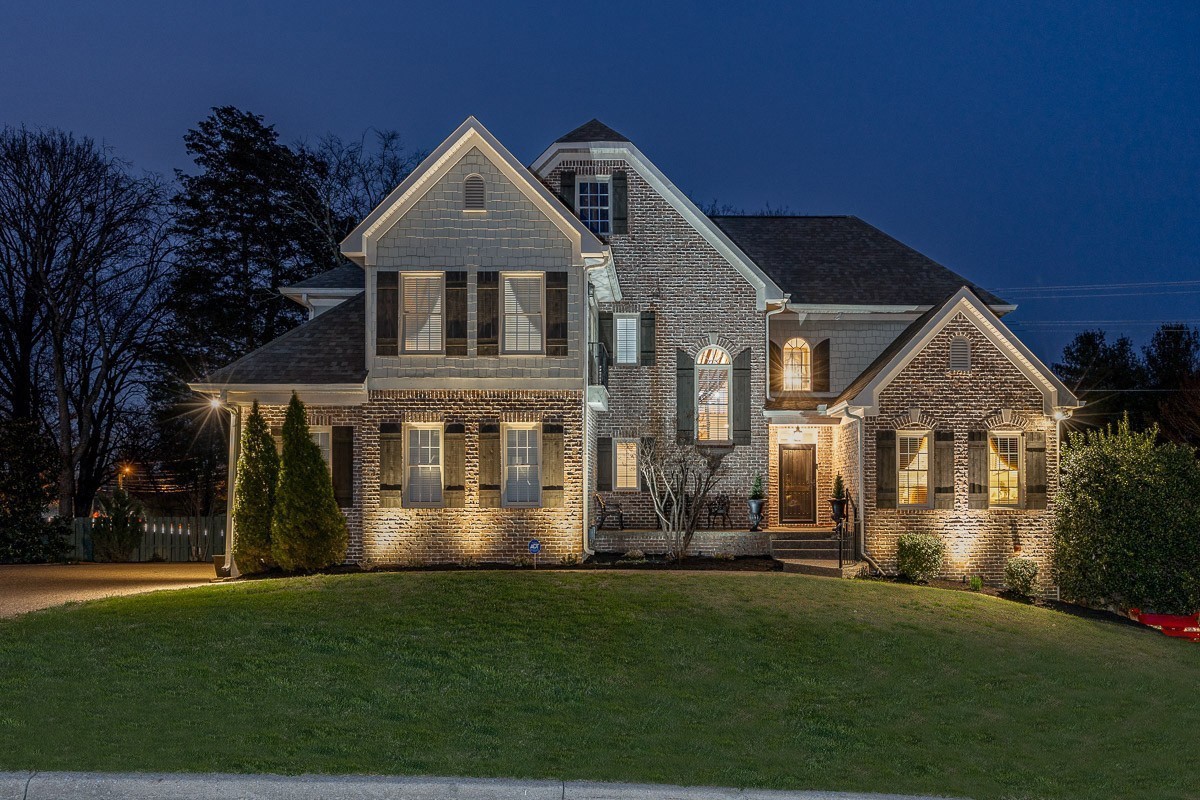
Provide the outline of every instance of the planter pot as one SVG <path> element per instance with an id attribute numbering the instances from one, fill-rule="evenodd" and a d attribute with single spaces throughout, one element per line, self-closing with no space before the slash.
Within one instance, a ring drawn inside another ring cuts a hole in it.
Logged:
<path id="1" fill-rule="evenodd" d="M 831 508 L 831 517 L 834 522 L 841 522 L 847 518 L 846 510 L 848 502 L 847 498 L 837 499 L 832 498 L 829 500 Z"/>
<path id="2" fill-rule="evenodd" d="M 765 499 L 748 499 L 749 513 L 750 531 L 755 532 L 759 531 L 764 515 Z"/>

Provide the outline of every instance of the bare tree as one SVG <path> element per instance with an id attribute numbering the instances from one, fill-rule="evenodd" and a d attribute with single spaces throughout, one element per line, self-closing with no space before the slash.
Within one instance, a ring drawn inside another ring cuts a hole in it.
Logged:
<path id="1" fill-rule="evenodd" d="M 724 474 L 723 463 L 728 450 L 707 447 L 691 442 L 682 442 L 672 438 L 660 439 L 643 439 L 639 450 L 639 470 L 644 478 L 654 504 L 655 512 L 668 539 L 669 556 L 678 562 L 683 560 L 694 536 L 711 491 L 722 479 Z"/>

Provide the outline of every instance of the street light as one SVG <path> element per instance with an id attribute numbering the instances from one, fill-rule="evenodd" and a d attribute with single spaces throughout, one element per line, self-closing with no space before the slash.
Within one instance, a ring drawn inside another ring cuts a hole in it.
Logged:
<path id="1" fill-rule="evenodd" d="M 132 473 L 132 467 L 129 465 L 122 465 L 118 472 L 118 489 L 123 491 L 123 482 L 126 476 Z"/>
<path id="2" fill-rule="evenodd" d="M 235 532 L 232 513 L 236 478 L 236 468 L 241 418 L 240 409 L 235 405 L 228 404 L 221 396 L 212 396 L 208 403 L 210 409 L 215 412 L 224 409 L 230 413 L 230 434 L 226 489 L 226 541 L 225 568 L 228 572 L 229 577 L 238 577 L 239 573 L 234 559 L 233 548 Z"/>

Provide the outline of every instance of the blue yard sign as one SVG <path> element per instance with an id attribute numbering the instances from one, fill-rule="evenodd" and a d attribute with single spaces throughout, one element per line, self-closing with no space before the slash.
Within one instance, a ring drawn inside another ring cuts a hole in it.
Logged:
<path id="1" fill-rule="evenodd" d="M 537 539 L 530 539 L 528 546 L 529 553 L 533 555 L 540 553 L 541 547 L 540 541 Z"/>

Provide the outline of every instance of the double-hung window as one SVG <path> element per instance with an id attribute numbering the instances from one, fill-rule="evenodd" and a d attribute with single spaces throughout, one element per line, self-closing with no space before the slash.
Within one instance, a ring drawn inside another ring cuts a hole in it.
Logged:
<path id="1" fill-rule="evenodd" d="M 410 424 L 406 426 L 405 445 L 405 505 L 415 507 L 443 505 L 443 456 L 441 424 Z"/>
<path id="2" fill-rule="evenodd" d="M 990 434 L 989 439 L 988 474 L 989 507 L 1004 506 L 1016 507 L 1020 505 L 1020 462 L 1021 438 L 1019 434 Z"/>
<path id="3" fill-rule="evenodd" d="M 696 384 L 697 440 L 726 441 L 730 439 L 731 401 L 731 380 L 732 362 L 728 353 L 717 347 L 708 347 L 701 351 L 696 362 Z"/>
<path id="4" fill-rule="evenodd" d="M 596 234 L 607 235 L 611 233 L 611 196 L 609 179 L 594 179 L 577 181 L 577 200 L 576 207 L 578 215 L 583 223 Z"/>
<path id="5" fill-rule="evenodd" d="M 812 360 L 810 347 L 803 339 L 793 338 L 786 343 L 783 349 L 783 390 L 788 391 L 812 391 Z"/>
<path id="6" fill-rule="evenodd" d="M 619 439 L 614 442 L 614 467 L 615 489 L 621 491 L 632 491 L 639 489 L 638 456 L 638 439 Z"/>
<path id="7" fill-rule="evenodd" d="M 639 314 L 619 313 L 613 315 L 615 346 L 615 361 L 619 364 L 637 364 L 639 360 L 639 345 L 638 338 L 640 319 Z"/>
<path id="8" fill-rule="evenodd" d="M 503 307 L 502 334 L 503 354 L 535 354 L 544 352 L 544 275 L 540 273 L 505 273 L 503 277 Z"/>
<path id="9" fill-rule="evenodd" d="M 310 439 L 317 445 L 327 469 L 332 470 L 332 426 L 309 426 Z M 283 447 L 282 429 L 277 429 L 271 432 L 277 455 L 282 455 Z"/>
<path id="10" fill-rule="evenodd" d="M 401 277 L 401 344 L 403 353 L 439 353 L 443 351 L 444 313 L 444 273 L 404 273 Z"/>
<path id="11" fill-rule="evenodd" d="M 901 432 L 897 434 L 898 502 L 901 507 L 923 507 L 928 505 L 929 495 L 929 467 L 930 437 L 928 433 L 911 433 Z"/>
<path id="12" fill-rule="evenodd" d="M 505 423 L 503 429 L 503 506 L 540 506 L 541 485 L 540 474 L 540 427 L 535 424 L 530 425 L 510 424 Z"/>

